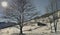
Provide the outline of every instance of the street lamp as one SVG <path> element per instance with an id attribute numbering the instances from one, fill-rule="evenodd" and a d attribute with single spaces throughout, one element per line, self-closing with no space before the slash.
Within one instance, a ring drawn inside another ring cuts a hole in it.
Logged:
<path id="1" fill-rule="evenodd" d="M 1 4 L 3 7 L 7 7 L 8 5 L 6 1 L 2 1 L 4 2 L 1 2 Z"/>

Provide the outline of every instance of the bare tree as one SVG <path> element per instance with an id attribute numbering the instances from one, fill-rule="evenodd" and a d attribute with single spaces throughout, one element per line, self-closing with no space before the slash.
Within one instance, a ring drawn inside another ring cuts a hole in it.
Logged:
<path id="1" fill-rule="evenodd" d="M 50 23 L 51 33 L 52 31 L 52 25 L 51 27 L 52 22 L 52 18 L 49 16 L 48 15 L 48 19 Z M 50 7 L 49 4 L 46 8 L 45 6 L 46 11 L 46 15 L 47 14 L 51 13 L 49 11 Z"/>
<path id="2" fill-rule="evenodd" d="M 34 6 L 32 6 L 32 4 L 29 2 L 29 0 L 11 0 L 11 2 L 9 3 L 9 6 L 6 8 L 6 12 L 5 13 L 7 17 L 9 17 L 9 18 L 14 18 L 14 19 L 17 19 L 17 21 L 20 27 L 20 35 L 22 35 L 24 33 L 22 31 L 24 21 L 28 18 L 28 20 L 32 19 L 34 16 L 36 16 L 38 13 L 36 12 L 36 8 Z M 29 16 L 27 17 L 27 16 Z M 28 17 L 29 17 L 29 18 Z"/>
<path id="3" fill-rule="evenodd" d="M 54 13 L 53 15 L 54 27 L 56 33 L 57 31 L 57 23 L 58 13 Z M 52 5 L 54 6 L 52 11 L 57 12 L 57 0 L 54 0 Z"/>
<path id="4" fill-rule="evenodd" d="M 55 12 L 57 12 L 57 0 L 50 0 L 50 3 L 49 5 L 47 11 L 51 12 L 51 13 L 53 13 L 52 17 L 53 16 L 54 28 L 56 33 L 57 28 L 57 23 L 56 23 L 57 14 Z M 50 18 L 49 18 L 50 19 Z M 51 23 L 50 24 L 51 24 Z M 52 28 L 52 27 L 51 27 Z M 52 29 L 51 30 L 52 30 Z"/>

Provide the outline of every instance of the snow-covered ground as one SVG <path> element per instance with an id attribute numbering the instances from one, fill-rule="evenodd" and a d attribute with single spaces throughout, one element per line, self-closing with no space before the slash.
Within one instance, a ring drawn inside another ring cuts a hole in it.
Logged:
<path id="1" fill-rule="evenodd" d="M 35 26 L 24 26 L 23 29 L 23 33 L 29 33 L 33 34 L 31 33 L 35 34 L 33 33 L 37 34 L 40 33 L 38 34 L 42 33 L 40 34 L 45 33 L 49 33 L 51 31 L 45 26 L 41 27 Z M 10 35 L 14 33 L 19 33 L 19 29 L 18 29 L 14 27 L 9 27 L 11 28 L 8 28 L 0 30 L 0 35 Z M 28 30 L 32 29 L 31 30 L 31 31 Z"/>
<path id="2" fill-rule="evenodd" d="M 38 26 L 24 26 L 23 29 L 23 33 L 25 33 L 27 35 L 60 35 L 60 23 L 58 23 L 58 28 L 57 33 L 51 33 L 50 26 L 49 25 L 47 26 L 40 26 L 42 27 Z M 19 29 L 15 27 L 8 27 L 10 28 L 1 29 L 0 31 L 0 35 L 18 35 L 19 33 Z"/>

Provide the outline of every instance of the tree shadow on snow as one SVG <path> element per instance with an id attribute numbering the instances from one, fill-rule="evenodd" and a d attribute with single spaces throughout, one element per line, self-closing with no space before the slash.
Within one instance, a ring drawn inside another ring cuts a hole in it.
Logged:
<path id="1" fill-rule="evenodd" d="M 13 35 L 22 35 L 18 33 L 12 33 L 14 34 L 10 34 Z M 24 35 L 26 34 L 21 34 Z"/>

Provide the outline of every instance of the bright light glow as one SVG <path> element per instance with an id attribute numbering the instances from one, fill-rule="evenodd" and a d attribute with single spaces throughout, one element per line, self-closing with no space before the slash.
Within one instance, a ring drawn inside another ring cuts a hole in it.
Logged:
<path id="1" fill-rule="evenodd" d="M 8 2 L 4 1 L 0 4 L 4 7 L 7 7 L 7 3 Z"/>

